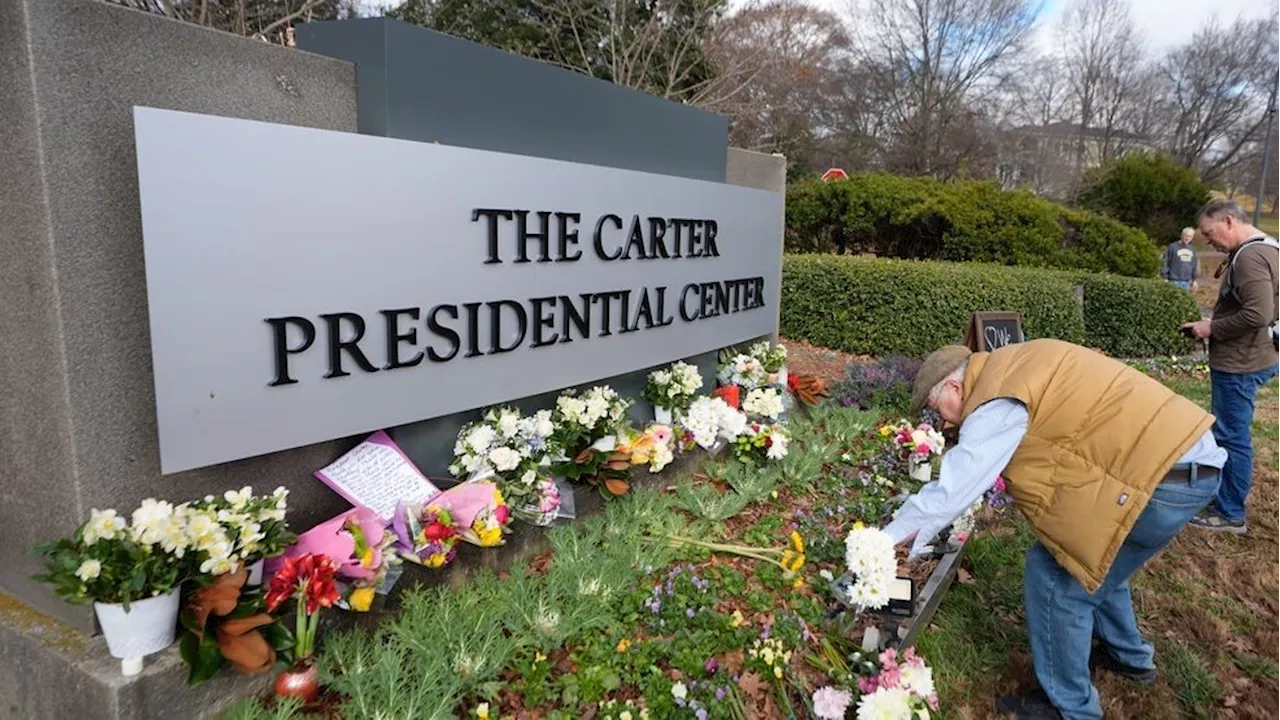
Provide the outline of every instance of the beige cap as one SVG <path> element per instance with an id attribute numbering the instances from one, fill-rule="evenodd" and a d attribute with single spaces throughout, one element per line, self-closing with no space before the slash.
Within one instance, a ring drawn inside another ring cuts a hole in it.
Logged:
<path id="1" fill-rule="evenodd" d="M 972 353 L 969 348 L 959 345 L 949 345 L 936 350 L 926 358 L 916 376 L 914 381 L 909 414 L 916 415 L 923 408 L 932 389 L 968 360 Z"/>

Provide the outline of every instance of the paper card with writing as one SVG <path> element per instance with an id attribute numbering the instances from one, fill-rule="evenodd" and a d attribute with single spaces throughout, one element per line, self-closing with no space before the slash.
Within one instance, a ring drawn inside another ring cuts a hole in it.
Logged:
<path id="1" fill-rule="evenodd" d="M 422 503 L 439 494 L 439 489 L 428 480 L 384 431 L 378 431 L 333 463 L 315 473 L 320 480 L 354 505 L 367 507 L 373 510 L 385 521 L 390 521 L 399 502 Z"/>

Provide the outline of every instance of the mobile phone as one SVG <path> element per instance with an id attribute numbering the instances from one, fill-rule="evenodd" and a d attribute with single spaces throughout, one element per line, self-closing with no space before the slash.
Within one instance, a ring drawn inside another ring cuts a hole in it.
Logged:
<path id="1" fill-rule="evenodd" d="M 1194 333 L 1191 325 L 1185 325 L 1179 327 L 1179 332 L 1184 336 L 1188 338 L 1194 338 Z"/>

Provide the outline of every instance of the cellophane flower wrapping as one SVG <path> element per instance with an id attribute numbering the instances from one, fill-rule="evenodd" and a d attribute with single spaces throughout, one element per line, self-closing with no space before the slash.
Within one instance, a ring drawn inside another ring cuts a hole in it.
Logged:
<path id="1" fill-rule="evenodd" d="M 669 425 L 655 423 L 646 427 L 641 431 L 630 431 L 618 446 L 618 450 L 629 454 L 632 465 L 646 465 L 651 473 L 657 473 L 664 469 L 674 458 L 675 433 Z"/>
<path id="2" fill-rule="evenodd" d="M 357 506 L 299 535 L 297 542 L 280 558 L 269 560 L 266 569 L 269 574 L 274 574 L 287 558 L 310 554 L 327 556 L 336 563 L 342 601 L 341 605 L 347 609 L 362 611 L 368 610 L 375 593 L 386 583 L 388 570 L 401 561 L 394 550 L 396 537 L 374 510 Z"/>
<path id="3" fill-rule="evenodd" d="M 940 456 L 945 448 L 945 441 L 941 433 L 930 424 L 922 423 L 918 426 L 902 419 L 897 425 L 885 425 L 880 428 L 880 435 L 891 440 L 894 446 L 904 460 L 913 460 L 918 463 L 928 462 L 935 455 Z"/>
<path id="4" fill-rule="evenodd" d="M 395 550 L 402 559 L 431 568 L 441 568 L 450 564 L 456 557 L 458 537 L 458 527 L 448 507 L 434 499 L 425 503 L 399 503 L 393 517 L 392 528 L 396 539 Z"/>
<path id="5" fill-rule="evenodd" d="M 748 422 L 745 414 L 731 407 L 720 397 L 699 397 L 691 405 L 682 422 L 683 435 L 686 435 L 685 450 L 695 445 L 709 450 L 720 441 L 732 442 L 747 429 Z"/>
<path id="6" fill-rule="evenodd" d="M 865 668 L 869 664 L 873 670 L 858 679 L 858 688 L 863 694 L 857 705 L 856 717 L 860 720 L 919 720 L 930 717 L 930 711 L 938 711 L 938 700 L 931 670 L 911 647 L 899 654 L 896 649 L 890 648 L 876 656 L 868 656 L 868 663 L 859 666 Z M 855 660 L 861 660 L 861 656 L 855 655 Z"/>
<path id="7" fill-rule="evenodd" d="M 790 435 L 782 424 L 766 424 L 753 422 L 746 425 L 733 441 L 735 453 L 739 459 L 748 462 L 779 461 L 787 455 Z"/>

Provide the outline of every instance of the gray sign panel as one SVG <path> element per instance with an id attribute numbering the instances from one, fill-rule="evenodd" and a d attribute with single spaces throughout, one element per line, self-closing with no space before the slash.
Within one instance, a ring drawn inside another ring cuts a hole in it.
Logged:
<path id="1" fill-rule="evenodd" d="M 773 332 L 779 293 L 783 211 L 782 194 L 704 181 L 455 147 L 135 107 L 135 122 L 162 471 L 175 472 L 481 407 L 661 364 Z"/>

